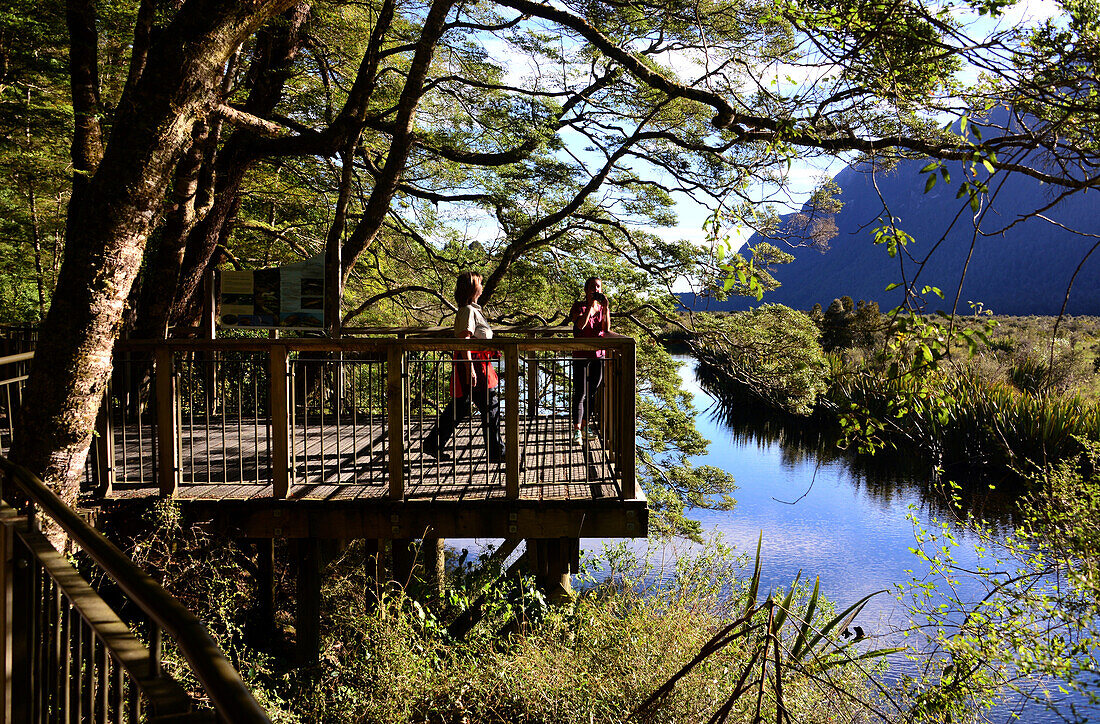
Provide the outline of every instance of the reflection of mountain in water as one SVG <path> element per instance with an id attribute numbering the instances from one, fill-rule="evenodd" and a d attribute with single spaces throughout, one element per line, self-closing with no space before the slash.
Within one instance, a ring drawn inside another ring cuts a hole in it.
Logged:
<path id="1" fill-rule="evenodd" d="M 949 505 L 945 484 L 935 479 L 931 464 L 917 454 L 883 450 L 873 455 L 859 454 L 842 448 L 841 430 L 832 415 L 819 411 L 807 418 L 783 412 L 759 400 L 739 384 L 731 384 L 721 370 L 700 361 L 695 367 L 695 376 L 701 387 L 718 402 L 711 410 L 712 417 L 729 430 L 735 443 L 763 446 L 777 445 L 781 451 L 783 465 L 791 467 L 812 463 L 822 466 L 843 466 L 855 486 L 884 508 L 908 500 L 920 500 L 924 520 L 933 516 L 946 519 L 960 515 L 959 510 Z M 989 489 L 988 481 L 970 480 L 958 490 L 963 515 L 974 515 L 999 529 L 1014 524 L 1015 496 L 1005 491 Z"/>

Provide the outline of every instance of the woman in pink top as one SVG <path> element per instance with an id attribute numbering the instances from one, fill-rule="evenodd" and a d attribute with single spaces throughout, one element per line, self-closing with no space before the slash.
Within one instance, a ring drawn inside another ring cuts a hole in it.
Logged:
<path id="1" fill-rule="evenodd" d="M 573 440 L 578 443 L 581 439 L 581 431 L 595 406 L 596 396 L 603 377 L 603 360 L 606 350 L 579 350 L 574 353 L 572 408 L 574 433 Z M 582 338 L 603 337 L 610 331 L 610 311 L 607 298 L 602 292 L 602 279 L 591 277 L 585 281 L 585 299 L 575 302 L 568 316 L 574 327 L 574 337 Z"/>

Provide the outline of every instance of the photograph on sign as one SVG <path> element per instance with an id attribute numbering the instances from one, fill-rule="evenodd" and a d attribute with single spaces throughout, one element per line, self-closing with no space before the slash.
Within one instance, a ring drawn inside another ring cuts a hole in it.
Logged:
<path id="1" fill-rule="evenodd" d="M 219 326 L 242 328 L 319 329 L 325 327 L 324 312 L 325 270 L 324 255 L 318 255 L 302 262 L 277 268 L 248 271 L 225 270 L 220 272 L 219 312 Z"/>

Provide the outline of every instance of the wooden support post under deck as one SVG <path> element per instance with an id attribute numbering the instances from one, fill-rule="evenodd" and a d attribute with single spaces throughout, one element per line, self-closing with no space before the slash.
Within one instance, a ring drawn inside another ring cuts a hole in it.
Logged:
<path id="1" fill-rule="evenodd" d="M 320 652 L 321 558 L 321 547 L 319 539 L 312 538 L 294 541 L 293 545 L 297 550 L 298 569 L 297 584 L 297 605 L 296 628 L 299 662 L 308 664 L 317 661 Z"/>
<path id="2" fill-rule="evenodd" d="M 274 633 L 275 604 L 274 597 L 274 540 L 270 538 L 256 539 L 257 569 L 257 576 L 258 624 L 257 639 L 270 642 Z"/>
<path id="3" fill-rule="evenodd" d="M 551 603 L 564 603 L 572 598 L 571 572 L 578 571 L 579 539 L 573 538 L 527 539 L 527 563 L 536 580 L 536 584 L 542 589 Z"/>
<path id="4" fill-rule="evenodd" d="M 155 352 L 155 368 L 158 470 L 158 476 L 161 495 L 174 496 L 180 481 L 180 461 L 179 448 L 181 440 L 178 422 L 173 350 L 166 346 L 157 348 Z"/>
<path id="5" fill-rule="evenodd" d="M 415 558 L 410 539 L 399 538 L 391 540 L 392 580 L 404 587 L 410 583 L 415 562 Z"/>
<path id="6" fill-rule="evenodd" d="M 289 412 L 287 374 L 287 346 L 275 345 L 271 348 L 269 360 L 269 409 L 271 417 L 272 443 L 271 442 L 273 497 L 277 499 L 285 499 L 288 495 L 290 479 L 289 440 Z"/>
<path id="7" fill-rule="evenodd" d="M 387 351 L 387 402 L 389 498 L 396 500 L 403 500 L 405 491 L 404 470 L 404 408 L 402 374 L 404 353 L 398 346 L 391 346 Z"/>
<path id="8" fill-rule="evenodd" d="M 520 492 L 520 451 L 519 418 L 519 352 L 517 344 L 513 343 L 505 347 L 503 353 L 505 364 L 505 429 L 506 467 L 505 471 L 506 497 L 512 499 L 518 499 Z"/>
<path id="9" fill-rule="evenodd" d="M 423 562 L 423 577 L 428 589 L 437 594 L 442 595 L 445 582 L 445 539 L 437 537 L 426 537 L 422 540 L 421 551 Z"/>
<path id="10" fill-rule="evenodd" d="M 619 450 L 618 463 L 621 479 L 622 499 L 637 499 L 636 462 L 635 457 L 636 415 L 636 343 L 630 339 L 630 344 L 623 349 L 622 368 L 619 390 L 622 401 L 622 418 L 619 423 L 618 433 L 619 439 Z"/>

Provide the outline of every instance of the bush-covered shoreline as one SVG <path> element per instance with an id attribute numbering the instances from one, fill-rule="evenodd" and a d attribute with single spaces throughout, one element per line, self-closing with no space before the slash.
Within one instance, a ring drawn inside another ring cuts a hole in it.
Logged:
<path id="1" fill-rule="evenodd" d="M 847 316 L 848 327 L 818 310 L 805 314 L 766 304 L 757 310 L 709 319 L 702 326 L 704 333 L 693 343 L 700 379 L 722 402 L 726 411 L 743 410 L 741 417 L 765 417 L 785 426 L 814 426 L 854 449 L 885 448 L 896 453 L 919 453 L 930 468 L 952 479 L 975 478 L 1022 482 L 1037 469 L 1082 454 L 1082 441 L 1100 441 L 1100 320 L 1091 317 L 1063 320 L 1054 343 L 1042 335 L 1054 325 L 1054 319 L 974 317 L 956 320 L 910 318 L 893 327 L 888 318 L 861 305 Z M 768 367 L 779 371 L 762 379 L 759 361 L 745 358 L 743 339 L 770 339 Z M 792 401 L 791 381 L 798 380 Z"/>

